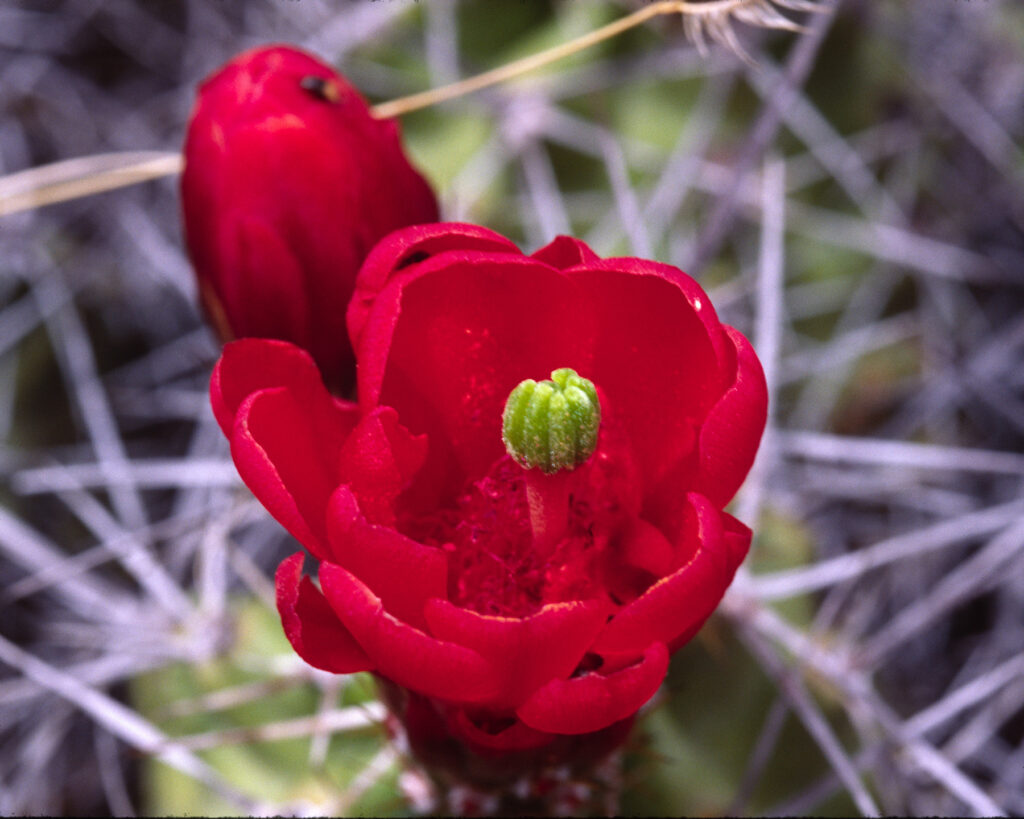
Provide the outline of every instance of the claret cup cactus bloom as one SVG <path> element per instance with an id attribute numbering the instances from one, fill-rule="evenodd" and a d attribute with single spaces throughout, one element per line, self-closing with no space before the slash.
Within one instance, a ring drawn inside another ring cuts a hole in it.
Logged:
<path id="1" fill-rule="evenodd" d="M 286 559 L 277 573 L 278 607 L 290 642 L 306 662 L 333 673 L 372 671 L 417 755 L 439 776 L 490 787 L 559 762 L 588 763 L 621 742 L 639 708 L 654 694 L 666 674 L 670 654 L 693 637 L 718 604 L 749 547 L 751 531 L 723 510 L 751 467 L 765 423 L 767 397 L 761 365 L 744 336 L 720 322 L 707 296 L 693 280 L 671 266 L 634 258 L 600 259 L 581 241 L 562 236 L 530 256 L 490 230 L 459 224 L 433 224 L 396 231 L 376 246 L 359 273 L 347 325 L 358 362 L 358 405 L 330 396 L 308 354 L 287 343 L 244 339 L 226 347 L 212 379 L 212 403 L 245 483 L 313 558 L 320 587 L 303 575 L 303 552 Z"/>
<path id="2" fill-rule="evenodd" d="M 344 330 L 344 318 L 358 269 L 375 242 L 396 228 L 438 220 L 437 203 L 429 185 L 410 164 L 402 149 L 395 121 L 374 119 L 359 93 L 334 68 L 292 47 L 270 45 L 241 54 L 203 82 L 187 133 L 181 188 L 187 246 L 197 274 L 202 304 L 223 340 L 246 337 L 287 339 L 310 352 L 333 391 L 344 392 L 354 380 L 354 358 Z"/>

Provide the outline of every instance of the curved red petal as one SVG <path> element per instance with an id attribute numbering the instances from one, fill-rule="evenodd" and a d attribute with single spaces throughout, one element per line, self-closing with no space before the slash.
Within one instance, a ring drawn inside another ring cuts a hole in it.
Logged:
<path id="1" fill-rule="evenodd" d="M 736 567 L 729 546 L 725 541 L 721 513 L 700 495 L 691 494 L 686 497 L 691 507 L 693 521 L 688 542 L 678 545 L 686 562 L 672 573 L 652 585 L 642 595 L 625 606 L 615 615 L 595 641 L 593 651 L 614 662 L 624 657 L 633 656 L 653 640 L 674 645 L 679 635 L 701 625 L 718 605 L 734 575 Z"/>
<path id="2" fill-rule="evenodd" d="M 399 620 L 384 610 L 381 600 L 360 580 L 340 566 L 323 562 L 320 569 L 320 581 L 328 602 L 374 663 L 379 674 L 406 688 L 444 701 L 468 703 L 485 703 L 499 690 L 499 680 L 490 665 L 480 654 L 465 647 L 437 639 Z"/>
<path id="3" fill-rule="evenodd" d="M 358 349 L 361 336 L 374 300 L 393 275 L 404 268 L 443 252 L 452 251 L 496 253 L 507 252 L 520 256 L 520 250 L 510 241 L 501 235 L 480 226 L 464 223 L 433 223 L 413 226 L 395 231 L 379 241 L 364 261 L 356 280 L 355 290 L 347 311 L 347 327 L 353 348 Z"/>
<path id="4" fill-rule="evenodd" d="M 427 450 L 426 436 L 413 436 L 399 423 L 397 413 L 389 407 L 381 407 L 361 419 L 341 450 L 339 476 L 340 481 L 348 485 L 358 500 L 360 509 L 370 522 L 392 526 L 395 521 L 394 502 L 423 464 Z"/>
<path id="5" fill-rule="evenodd" d="M 331 560 L 352 573 L 380 598 L 385 610 L 397 618 L 418 628 L 425 628 L 424 605 L 430 599 L 447 594 L 447 557 L 442 550 L 421 544 L 406 537 L 391 528 L 368 523 L 361 513 L 355 497 L 349 487 L 341 486 L 333 493 L 327 506 L 327 529 L 331 552 Z"/>
<path id="6" fill-rule="evenodd" d="M 635 517 L 616 536 L 611 538 L 605 551 L 601 568 L 604 587 L 610 596 L 619 603 L 626 604 L 640 596 L 650 585 L 672 569 L 675 551 L 671 543 L 659 529 L 642 518 Z"/>
<path id="7" fill-rule="evenodd" d="M 565 678 L 575 669 L 605 621 L 609 606 L 600 601 L 577 601 L 545 605 L 537 614 L 521 618 L 487 616 L 456 606 L 443 598 L 427 601 L 425 613 L 431 632 L 440 639 L 463 645 L 478 652 L 494 666 L 503 682 L 502 689 L 489 703 L 496 708 L 513 708 L 523 703 L 540 687 L 553 679 Z"/>
<path id="8" fill-rule="evenodd" d="M 686 492 L 693 487 L 697 466 L 698 452 L 692 451 L 680 459 L 668 470 L 657 484 L 647 487 L 643 503 L 643 513 L 644 519 L 656 526 L 673 543 L 677 542 L 682 535 L 689 508 L 686 499 Z"/>
<path id="9" fill-rule="evenodd" d="M 279 565 L 275 577 L 277 605 L 285 634 L 295 651 L 309 664 L 319 669 L 338 674 L 373 670 L 372 663 L 310 580 L 302 575 L 304 554 L 299 552 L 286 559 Z"/>
<path id="10" fill-rule="evenodd" d="M 620 556 L 623 563 L 639 568 L 655 576 L 662 576 L 670 569 L 674 555 L 673 547 L 663 533 L 656 527 L 641 518 L 635 518 L 623 534 L 619 542 Z"/>
<path id="11" fill-rule="evenodd" d="M 326 556 L 326 534 L 324 518 L 327 501 L 336 484 L 336 460 L 342 444 L 340 430 L 330 430 L 330 435 L 324 438 L 315 435 L 309 414 L 285 387 L 260 391 L 249 396 L 240 407 L 231 439 L 232 456 L 242 480 L 276 520 L 314 554 L 321 559 Z"/>
<path id="12" fill-rule="evenodd" d="M 345 435 L 354 427 L 358 416 L 358 407 L 353 403 L 330 398 L 324 387 L 320 373 L 308 352 L 288 342 L 265 339 L 248 338 L 226 344 L 213 370 L 210 390 L 212 407 L 217 421 L 225 435 L 230 438 L 234 428 L 236 415 L 243 401 L 253 393 L 266 388 L 285 387 L 295 395 L 298 402 L 309 408 L 320 408 L 320 414 L 329 417 L 320 423 L 336 424 L 340 429 L 340 434 Z"/>
<path id="13" fill-rule="evenodd" d="M 751 529 L 728 513 L 721 512 L 724 529 L 724 539 L 729 555 L 730 563 L 735 571 L 747 556 L 751 544 L 752 536 Z"/>
<path id="14" fill-rule="evenodd" d="M 650 645 L 644 652 L 641 662 L 606 675 L 591 673 L 567 680 L 554 680 L 541 689 L 516 712 L 520 719 L 529 726 L 538 730 L 559 734 L 583 734 L 599 730 L 633 714 L 653 696 L 664 678 L 668 668 L 669 655 L 665 644 L 658 642 Z"/>
<path id="15" fill-rule="evenodd" d="M 720 507 L 729 502 L 741 485 L 754 461 L 766 422 L 768 397 L 764 373 L 758 358 L 746 338 L 733 328 L 725 327 L 726 336 L 735 349 L 736 368 L 732 383 L 708 414 L 700 433 L 699 446 L 699 466 L 694 488 Z"/>
<path id="16" fill-rule="evenodd" d="M 726 572 L 731 581 L 736 571 L 748 554 L 752 538 L 752 532 L 748 527 L 728 513 L 720 512 L 723 528 L 723 544 L 726 555 Z M 674 652 L 686 644 L 699 632 L 707 618 L 698 620 L 673 638 L 668 644 L 670 652 Z"/>
<path id="17" fill-rule="evenodd" d="M 531 258 L 555 268 L 561 270 L 580 265 L 599 261 L 597 254 L 584 242 L 574 237 L 563 235 L 559 235 L 548 244 L 531 254 Z"/>
<path id="18" fill-rule="evenodd" d="M 695 283 L 675 268 L 635 259 L 611 259 L 567 271 L 566 275 L 585 293 L 597 332 L 589 340 L 591 370 L 584 374 L 602 389 L 611 402 L 610 411 L 629 434 L 646 488 L 655 485 L 671 467 L 693 449 L 701 423 L 722 392 L 724 385 L 717 346 L 721 331 L 708 298 Z"/>
<path id="19" fill-rule="evenodd" d="M 731 361 L 731 347 L 723 332 L 726 326 L 721 323 L 713 304 L 699 283 L 679 268 L 651 260 L 629 257 L 602 259 L 588 265 L 588 268 L 619 271 L 633 275 L 649 276 L 665 280 L 681 293 L 692 311 L 704 326 L 717 361 Z M 719 377 L 724 378 L 726 370 L 722 370 Z M 721 381 L 720 386 L 725 387 L 725 382 Z"/>

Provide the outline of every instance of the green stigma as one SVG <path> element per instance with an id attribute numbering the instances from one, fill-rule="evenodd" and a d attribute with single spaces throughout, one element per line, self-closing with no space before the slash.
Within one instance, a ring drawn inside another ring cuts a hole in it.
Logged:
<path id="1" fill-rule="evenodd" d="M 503 414 L 502 437 L 507 451 L 517 463 L 527 469 L 538 468 L 547 475 L 563 469 L 574 469 L 586 461 L 595 450 L 601 417 L 601 409 L 594 384 L 567 367 L 552 371 L 551 380 L 538 382 L 532 379 L 524 380 L 513 389 L 506 402 Z"/>

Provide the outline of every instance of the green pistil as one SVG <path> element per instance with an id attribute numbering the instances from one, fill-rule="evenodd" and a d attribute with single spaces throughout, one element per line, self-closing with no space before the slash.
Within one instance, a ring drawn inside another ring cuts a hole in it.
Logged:
<path id="1" fill-rule="evenodd" d="M 525 469 L 539 468 L 544 474 L 552 474 L 562 469 L 572 470 L 586 461 L 596 448 L 601 412 L 596 390 L 592 382 L 580 376 L 569 367 L 553 371 L 551 380 L 537 382 L 529 378 L 516 386 L 510 394 L 504 409 L 502 436 L 508 453 Z"/>

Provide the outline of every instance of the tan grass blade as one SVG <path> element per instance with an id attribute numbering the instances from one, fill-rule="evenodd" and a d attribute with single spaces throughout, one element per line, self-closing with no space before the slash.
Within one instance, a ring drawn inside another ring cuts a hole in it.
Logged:
<path id="1" fill-rule="evenodd" d="M 183 157 L 177 153 L 148 151 L 101 154 L 71 159 L 22 171 L 0 178 L 0 216 L 41 207 L 179 173 L 183 164 Z"/>

